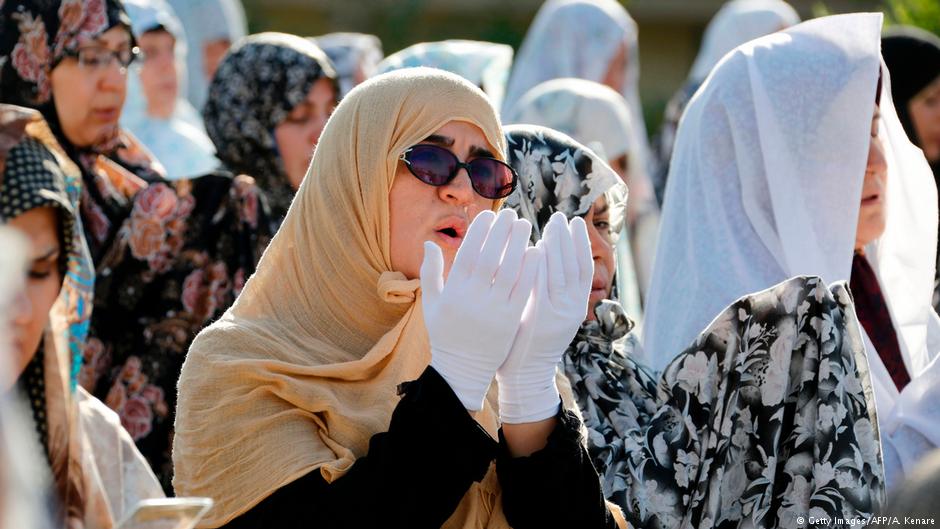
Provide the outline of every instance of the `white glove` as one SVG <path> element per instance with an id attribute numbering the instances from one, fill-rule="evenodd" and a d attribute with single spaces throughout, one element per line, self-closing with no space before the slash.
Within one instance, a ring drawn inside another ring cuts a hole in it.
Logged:
<path id="1" fill-rule="evenodd" d="M 552 417 L 559 411 L 560 397 L 555 382 L 556 367 L 586 316 L 593 275 L 593 257 L 585 223 L 582 218 L 576 217 L 569 224 L 563 214 L 556 212 L 549 221 L 538 245 L 544 252 L 543 262 L 540 266 L 532 296 L 525 310 L 518 335 L 506 360 L 499 368 L 496 375 L 499 386 L 499 407 L 501 422 L 511 424 L 534 422 Z"/>
<path id="2" fill-rule="evenodd" d="M 541 255 L 540 251 L 528 246 L 531 229 L 529 221 L 518 219 L 514 210 L 504 209 L 497 215 L 490 211 L 481 212 L 473 221 L 458 251 L 446 282 L 443 278 L 444 263 L 440 248 L 432 242 L 425 242 L 425 255 L 420 272 L 424 318 L 430 341 L 432 358 L 431 365 L 446 381 L 466 408 L 474 411 L 482 409 L 487 389 L 497 369 L 505 360 L 519 327 L 521 316 L 532 289 Z"/>

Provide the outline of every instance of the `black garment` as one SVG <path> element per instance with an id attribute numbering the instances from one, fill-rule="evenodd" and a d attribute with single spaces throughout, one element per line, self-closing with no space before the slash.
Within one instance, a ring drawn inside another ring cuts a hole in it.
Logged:
<path id="1" fill-rule="evenodd" d="M 514 458 L 510 454 L 501 429 L 500 434 L 500 451 L 497 461 L 497 473 L 502 491 L 503 509 L 508 522 L 514 529 L 571 528 L 616 528 L 617 524 L 606 505 L 599 478 L 580 432 L 581 422 L 573 412 L 562 409 L 557 417 L 558 423 L 544 448 L 527 457 Z"/>
<path id="2" fill-rule="evenodd" d="M 429 367 L 417 380 L 401 385 L 403 398 L 394 411 L 388 431 L 374 435 L 370 441 L 368 455 L 359 458 L 347 474 L 329 485 L 316 470 L 280 489 L 243 515 L 226 525 L 224 529 L 284 528 L 438 528 L 449 518 L 473 482 L 482 480 L 494 458 L 503 492 L 503 508 L 514 529 L 563 527 L 612 528 L 616 525 L 604 502 L 599 480 L 580 437 L 578 418 L 570 412 L 561 411 L 557 428 L 550 436 L 546 447 L 529 457 L 514 458 L 510 456 L 500 431 L 500 445 L 469 415 L 448 385 L 434 369 Z"/>
<path id="3" fill-rule="evenodd" d="M 900 120 L 912 142 L 920 147 L 920 139 L 917 135 L 909 111 L 909 105 L 912 99 L 940 76 L 940 38 L 922 29 L 908 26 L 896 26 L 887 30 L 882 40 L 882 54 L 891 76 L 891 85 L 892 97 Z"/>

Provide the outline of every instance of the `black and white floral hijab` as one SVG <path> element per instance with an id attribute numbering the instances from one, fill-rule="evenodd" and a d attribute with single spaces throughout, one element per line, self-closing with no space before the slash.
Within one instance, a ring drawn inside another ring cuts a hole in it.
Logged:
<path id="1" fill-rule="evenodd" d="M 637 343 L 630 322 L 619 303 L 605 299 L 595 309 L 596 320 L 584 322 L 564 354 L 561 368 L 570 382 L 585 423 L 587 445 L 607 499 L 620 506 L 633 527 L 675 528 L 810 527 L 810 518 L 846 520 L 841 525 L 860 524 L 877 511 L 884 497 L 883 467 L 871 379 L 852 299 L 843 282 L 828 287 L 815 277 L 796 277 L 763 291 L 746 295 L 724 309 L 660 375 L 636 360 Z M 506 203 L 532 222 L 535 241 L 553 211 L 563 211 L 567 216 L 584 215 L 603 190 L 608 168 L 589 150 L 554 130 L 523 125 L 506 127 L 510 162 L 519 174 L 519 187 Z"/>
<path id="2" fill-rule="evenodd" d="M 618 198 L 610 204 L 613 218 L 622 218 L 621 211 L 627 195 L 626 188 L 616 174 L 601 157 L 565 134 L 550 128 L 532 125 L 513 125 L 504 128 L 507 140 L 509 163 L 516 171 L 519 177 L 517 188 L 506 200 L 506 206 L 515 209 L 521 218 L 529 220 L 533 227 L 532 242 L 541 240 L 541 232 L 554 212 L 560 211 L 570 219 L 576 216 L 584 217 L 600 195 L 609 194 Z"/>
<path id="3" fill-rule="evenodd" d="M 506 206 L 515 209 L 519 216 L 532 222 L 532 243 L 540 240 L 542 230 L 554 212 L 560 211 L 570 219 L 576 216 L 585 216 L 600 195 L 607 195 L 613 224 L 622 219 L 623 201 L 627 194 L 626 187 L 614 171 L 595 153 L 559 131 L 535 125 L 513 125 L 505 128 L 510 163 L 519 175 L 518 189 L 506 200 Z M 613 366 L 619 366 L 618 373 L 625 369 L 624 340 L 628 342 L 627 350 L 635 346 L 635 340 L 628 334 L 634 325 L 618 301 L 604 300 L 595 307 L 596 320 L 584 322 L 563 357 L 562 369 L 570 381 L 584 421 L 590 453 L 601 476 L 606 496 L 613 500 L 616 489 L 616 468 L 622 468 L 628 455 L 623 449 L 617 402 L 630 399 L 629 391 L 619 383 L 618 377 L 609 375 Z M 651 373 L 637 371 L 636 364 L 631 363 L 631 369 L 639 374 L 649 390 L 654 391 L 655 385 Z M 606 406 L 604 402 L 614 403 L 613 407 Z"/>
<path id="4" fill-rule="evenodd" d="M 304 101 L 313 84 L 321 78 L 331 79 L 335 85 L 337 77 L 335 70 L 324 52 L 313 42 L 294 35 L 270 32 L 246 37 L 233 47 L 222 61 L 210 85 L 207 102 L 203 112 L 206 130 L 217 150 L 217 156 L 229 171 L 253 177 L 268 197 L 273 217 L 280 220 L 286 213 L 294 194 L 287 177 L 274 134 L 275 127 L 286 119 L 295 106 Z"/>

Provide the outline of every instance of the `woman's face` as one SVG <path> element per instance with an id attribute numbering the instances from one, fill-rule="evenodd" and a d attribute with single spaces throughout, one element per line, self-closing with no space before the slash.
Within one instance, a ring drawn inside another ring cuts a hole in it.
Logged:
<path id="1" fill-rule="evenodd" d="M 337 94 L 330 79 L 322 78 L 314 82 L 304 101 L 295 106 L 284 120 L 275 127 L 274 133 L 279 153 L 283 162 L 291 186 L 296 191 L 304 178 L 320 135 L 336 104 Z"/>
<path id="2" fill-rule="evenodd" d="M 117 60 L 106 60 L 100 65 L 80 65 L 77 58 L 67 56 L 51 72 L 51 83 L 55 109 L 65 137 L 76 147 L 88 147 L 107 139 L 116 129 L 126 94 L 126 71 Z M 128 52 L 131 48 L 131 39 L 127 28 L 118 26 L 108 30 L 86 44 L 82 48 L 98 48 L 115 52 Z"/>
<path id="3" fill-rule="evenodd" d="M 940 161 L 940 75 L 932 83 L 918 93 L 909 103 L 909 114 L 922 149 L 928 161 L 933 162 Z"/>
<path id="4" fill-rule="evenodd" d="M 203 54 L 203 73 L 207 81 L 211 82 L 217 69 L 225 55 L 231 46 L 231 41 L 226 38 L 206 42 L 203 46 L 202 52 Z"/>
<path id="5" fill-rule="evenodd" d="M 61 250 L 59 236 L 57 211 L 50 207 L 43 207 L 30 210 L 12 219 L 8 225 L 21 231 L 29 240 L 30 266 L 25 290 L 14 305 L 13 335 L 14 358 L 12 362 L 15 376 L 19 376 L 37 351 L 44 330 L 48 322 L 50 310 L 60 291 L 62 280 L 59 264 Z"/>
<path id="6" fill-rule="evenodd" d="M 140 68 L 140 78 L 147 104 L 147 111 L 149 115 L 167 120 L 172 114 L 174 110 L 179 89 L 175 49 L 176 40 L 170 33 L 164 30 L 148 31 L 140 36 L 139 45 L 144 55 L 144 59 Z"/>
<path id="7" fill-rule="evenodd" d="M 477 214 L 493 207 L 494 201 L 478 194 L 473 190 L 468 173 L 463 169 L 446 185 L 435 187 L 421 181 L 412 174 L 404 163 L 400 160 L 389 196 L 390 220 L 390 248 L 392 269 L 400 272 L 410 279 L 418 278 L 424 252 L 423 245 L 425 241 L 432 241 L 442 249 L 445 263 L 445 277 L 448 272 L 470 223 Z M 450 150 L 464 163 L 478 157 L 492 157 L 496 154 L 480 128 L 467 122 L 450 121 L 419 143 L 443 146 Z"/>
<path id="8" fill-rule="evenodd" d="M 606 73 L 602 83 L 606 85 L 618 93 L 622 93 L 624 79 L 625 79 L 627 65 L 627 43 L 623 42 L 615 53 L 610 62 Z"/>
<path id="9" fill-rule="evenodd" d="M 616 158 L 609 160 L 610 167 L 616 172 L 623 182 L 629 186 L 628 180 L 629 176 L 629 158 L 627 153 Z"/>
<path id="10" fill-rule="evenodd" d="M 587 317 L 589 321 L 595 319 L 594 309 L 602 299 L 609 299 L 613 283 L 615 268 L 609 208 L 606 197 L 602 194 L 596 201 L 585 216 L 591 246 L 594 265 L 592 288 L 589 299 L 589 308 Z"/>
<path id="11" fill-rule="evenodd" d="M 855 249 L 859 250 L 879 237 L 884 232 L 886 220 L 885 197 L 887 174 L 887 166 L 883 146 L 878 134 L 880 115 L 877 107 L 871 122 L 871 136 L 869 152 L 862 193 L 856 237 Z"/>

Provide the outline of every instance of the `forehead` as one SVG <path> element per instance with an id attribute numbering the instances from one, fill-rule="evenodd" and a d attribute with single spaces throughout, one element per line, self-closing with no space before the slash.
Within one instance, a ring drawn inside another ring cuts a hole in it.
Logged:
<path id="1" fill-rule="evenodd" d="M 131 41 L 131 35 L 129 29 L 123 26 L 118 25 L 92 38 L 89 43 L 97 45 L 101 45 L 113 48 L 130 45 Z"/>
<path id="2" fill-rule="evenodd" d="M 444 137 L 453 140 L 453 148 L 456 150 L 464 150 L 468 148 L 477 148 L 487 150 L 499 157 L 499 150 L 496 146 L 490 145 L 482 129 L 476 125 L 472 123 L 464 121 L 453 120 L 445 124 L 432 133 L 432 135 Z"/>
<path id="3" fill-rule="evenodd" d="M 164 29 L 159 28 L 142 33 L 139 38 L 141 45 L 147 45 L 170 44 L 175 42 L 174 36 Z"/>
<path id="4" fill-rule="evenodd" d="M 20 214 L 9 221 L 9 226 L 13 227 L 26 236 L 35 252 L 44 253 L 58 246 L 59 238 L 57 219 L 57 211 L 51 206 L 32 208 Z"/>

